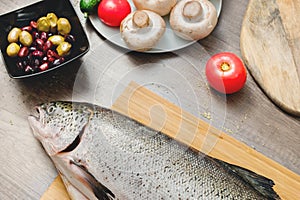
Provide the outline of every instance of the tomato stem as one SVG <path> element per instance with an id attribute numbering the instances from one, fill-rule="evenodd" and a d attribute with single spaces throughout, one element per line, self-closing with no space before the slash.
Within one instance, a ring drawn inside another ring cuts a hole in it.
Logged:
<path id="1" fill-rule="evenodd" d="M 221 64 L 221 70 L 224 71 L 229 71 L 231 68 L 229 63 L 225 62 Z"/>

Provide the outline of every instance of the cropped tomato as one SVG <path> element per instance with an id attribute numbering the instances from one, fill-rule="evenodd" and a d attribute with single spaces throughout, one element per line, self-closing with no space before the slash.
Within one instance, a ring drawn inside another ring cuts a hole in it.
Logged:
<path id="1" fill-rule="evenodd" d="M 130 5 L 127 0 L 103 0 L 99 3 L 98 8 L 98 16 L 102 22 L 108 25 L 109 26 L 120 26 L 121 21 L 131 12 L 131 8 Z"/>
<path id="2" fill-rule="evenodd" d="M 236 92 L 240 90 L 244 85 L 246 81 L 247 75 L 246 69 L 243 63 L 239 57 L 232 53 L 227 52 L 223 52 L 214 55 L 207 61 L 206 68 L 206 75 L 208 82 L 212 88 L 222 93 L 227 94 L 231 94 Z"/>

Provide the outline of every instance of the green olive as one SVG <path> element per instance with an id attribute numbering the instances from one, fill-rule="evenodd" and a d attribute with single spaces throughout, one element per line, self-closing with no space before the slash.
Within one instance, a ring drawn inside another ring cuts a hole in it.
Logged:
<path id="1" fill-rule="evenodd" d="M 16 27 L 14 27 L 9 33 L 7 37 L 7 39 L 9 43 L 18 42 L 19 36 L 20 32 L 21 34 L 21 29 Z"/>
<path id="2" fill-rule="evenodd" d="M 56 49 L 57 52 L 59 56 L 64 56 L 68 54 L 72 46 L 70 43 L 66 42 L 62 42 Z"/>
<path id="3" fill-rule="evenodd" d="M 64 43 L 65 38 L 63 36 L 59 35 L 55 35 L 51 36 L 47 39 L 52 42 L 53 45 L 57 46 L 61 44 L 63 41 Z"/>
<path id="4" fill-rule="evenodd" d="M 37 24 L 37 29 L 40 31 L 45 32 L 49 32 L 50 28 L 50 23 L 47 17 L 42 17 L 38 19 Z"/>
<path id="5" fill-rule="evenodd" d="M 65 35 L 69 34 L 71 30 L 71 25 L 68 20 L 69 19 L 63 18 L 59 18 L 57 22 L 57 30 L 60 34 Z"/>
<path id="6" fill-rule="evenodd" d="M 6 51 L 8 56 L 13 57 L 17 56 L 20 50 L 20 47 L 17 43 L 13 42 L 14 43 L 10 43 L 7 48 Z"/>
<path id="7" fill-rule="evenodd" d="M 46 17 L 48 20 L 50 24 L 50 32 L 54 33 L 55 32 L 56 32 L 57 23 L 58 19 L 56 15 L 53 13 L 48 13 Z"/>
<path id="8" fill-rule="evenodd" d="M 33 41 L 32 35 L 28 32 L 26 31 L 22 31 L 19 36 L 19 40 L 22 45 L 27 46 L 27 47 L 31 45 Z"/>

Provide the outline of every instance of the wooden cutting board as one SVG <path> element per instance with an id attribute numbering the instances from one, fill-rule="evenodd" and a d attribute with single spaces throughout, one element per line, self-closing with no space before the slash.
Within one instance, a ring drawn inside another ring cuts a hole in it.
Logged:
<path id="1" fill-rule="evenodd" d="M 281 108 L 287 112 L 300 117 L 300 22 L 300 0 L 250 0 L 243 22 L 240 41 L 242 55 L 246 65 L 254 78 L 271 100 Z"/>
<path id="2" fill-rule="evenodd" d="M 112 108 L 120 112 L 169 136 L 195 149 L 203 152 L 211 156 L 248 169 L 272 179 L 275 183 L 274 190 L 284 199 L 300 199 L 300 176 L 294 173 L 270 159 L 244 144 L 240 142 L 219 130 L 216 129 L 209 124 L 184 111 L 180 108 L 145 88 L 140 86 L 133 82 L 128 86 L 115 102 Z M 69 198 L 63 185 L 60 178 L 57 177 L 41 199 L 44 200 L 68 200 Z"/>

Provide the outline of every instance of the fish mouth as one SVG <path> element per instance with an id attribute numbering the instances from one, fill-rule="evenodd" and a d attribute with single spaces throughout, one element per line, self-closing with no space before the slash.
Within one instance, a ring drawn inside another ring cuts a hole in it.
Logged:
<path id="1" fill-rule="evenodd" d="M 33 110 L 35 110 L 35 111 L 34 113 L 29 115 L 30 118 L 34 118 L 34 120 L 42 123 L 44 121 L 43 118 L 44 114 L 43 116 L 43 108 L 42 110 L 41 106 L 35 106 Z"/>
<path id="2" fill-rule="evenodd" d="M 40 131 L 44 126 L 44 113 L 42 108 L 40 107 L 42 106 L 35 106 L 33 110 L 35 110 L 35 112 L 34 112 L 28 116 L 28 121 L 30 126 L 33 131 L 34 136 L 40 140 L 41 138 L 39 133 Z"/>

